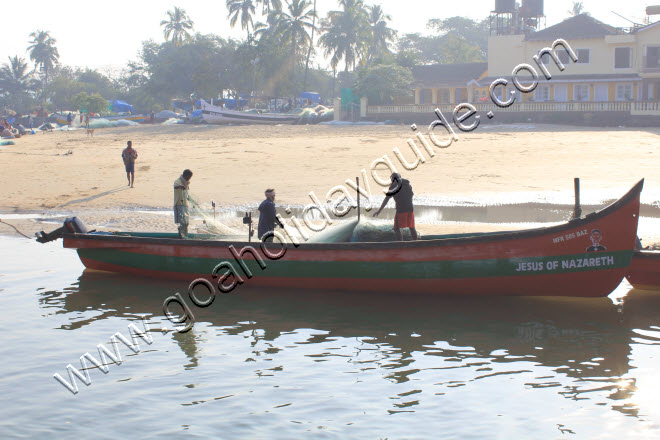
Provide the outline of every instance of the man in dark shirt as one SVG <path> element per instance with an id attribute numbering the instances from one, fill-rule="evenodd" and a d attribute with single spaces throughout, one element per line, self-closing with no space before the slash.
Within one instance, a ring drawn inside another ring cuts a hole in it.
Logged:
<path id="1" fill-rule="evenodd" d="M 275 225 L 283 226 L 281 222 L 277 219 L 276 214 L 275 204 L 274 202 L 276 194 L 274 189 L 267 189 L 265 192 L 266 199 L 260 205 L 258 209 L 260 213 L 258 227 L 258 237 L 263 241 L 272 240 Z"/>
<path id="2" fill-rule="evenodd" d="M 394 221 L 394 230 L 398 241 L 403 241 L 400 228 L 409 228 L 413 240 L 418 240 L 418 235 L 415 228 L 413 200 L 413 192 L 410 183 L 407 179 L 403 179 L 400 174 L 394 172 L 391 176 L 391 184 L 384 200 L 377 212 L 374 213 L 374 217 L 378 216 L 382 210 L 387 204 L 391 198 L 394 198 L 396 206 L 396 213 Z"/>

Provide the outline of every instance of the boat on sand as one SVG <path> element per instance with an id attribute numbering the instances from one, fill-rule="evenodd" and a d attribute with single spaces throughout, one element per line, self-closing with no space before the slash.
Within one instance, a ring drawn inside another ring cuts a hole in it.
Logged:
<path id="1" fill-rule="evenodd" d="M 203 100 L 200 101 L 201 107 L 202 119 L 209 124 L 292 124 L 297 121 L 300 117 L 299 115 L 271 113 L 257 113 L 232 110 L 227 109 L 210 104 Z"/>

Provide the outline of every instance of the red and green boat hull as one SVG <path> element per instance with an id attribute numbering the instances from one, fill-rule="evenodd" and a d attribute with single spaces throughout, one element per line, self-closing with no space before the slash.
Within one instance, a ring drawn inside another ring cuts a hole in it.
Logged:
<path id="1" fill-rule="evenodd" d="M 190 281 L 203 277 L 217 284 L 223 274 L 235 274 L 244 282 L 254 286 L 388 292 L 400 294 L 421 292 L 438 294 L 603 296 L 612 292 L 623 278 L 631 262 L 636 236 L 641 182 L 623 198 L 606 208 L 589 216 L 556 226 L 523 231 L 476 235 L 440 236 L 414 242 L 314 244 L 304 242 L 298 246 L 288 243 L 281 259 L 268 258 L 284 248 L 276 243 L 265 249 L 260 243 L 187 240 L 144 234 L 119 234 L 113 235 L 71 234 L 64 237 L 64 247 L 76 248 L 84 265 L 92 269 Z M 222 262 L 223 268 L 214 272 L 221 277 L 213 277 L 214 269 Z M 224 281 L 226 286 L 236 277 L 228 276 Z M 240 252 L 248 247 L 253 251 Z"/>
<path id="2" fill-rule="evenodd" d="M 627 272 L 626 277 L 633 287 L 644 290 L 660 290 L 660 251 L 635 251 L 632 260 L 631 264 Z"/>

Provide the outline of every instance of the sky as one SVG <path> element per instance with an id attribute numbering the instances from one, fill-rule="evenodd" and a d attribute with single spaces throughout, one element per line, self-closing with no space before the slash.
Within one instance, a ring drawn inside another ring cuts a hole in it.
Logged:
<path id="1" fill-rule="evenodd" d="M 240 27 L 240 22 L 234 29 L 230 27 L 224 0 L 181 0 L 174 2 L 167 0 L 119 0 L 95 2 L 56 2 L 41 0 L 32 0 L 27 3 L 16 1 L 3 1 L 0 8 L 3 19 L 0 28 L 0 64 L 8 62 L 7 57 L 17 55 L 29 59 L 26 49 L 29 44 L 29 34 L 37 30 L 48 30 L 56 40 L 61 64 L 98 69 L 103 72 L 116 74 L 131 60 L 136 60 L 143 41 L 150 39 L 160 42 L 164 39 L 160 22 L 167 18 L 166 12 L 176 6 L 183 8 L 194 23 L 195 32 L 218 34 L 222 37 L 245 38 L 246 34 Z M 429 33 L 426 24 L 432 18 L 443 19 L 457 15 L 482 20 L 494 9 L 495 0 L 365 0 L 366 4 L 380 4 L 386 13 L 392 16 L 391 26 L 401 34 L 414 32 Z M 585 10 L 598 19 L 613 26 L 628 27 L 631 23 L 615 15 L 613 11 L 641 24 L 644 19 L 646 6 L 660 4 L 660 0 L 583 0 Z M 551 26 L 568 17 L 568 11 L 572 6 L 572 0 L 545 0 L 546 25 Z M 325 16 L 329 10 L 338 9 L 336 0 L 317 0 L 318 15 Z M 660 20 L 660 16 L 653 16 L 653 21 Z"/>

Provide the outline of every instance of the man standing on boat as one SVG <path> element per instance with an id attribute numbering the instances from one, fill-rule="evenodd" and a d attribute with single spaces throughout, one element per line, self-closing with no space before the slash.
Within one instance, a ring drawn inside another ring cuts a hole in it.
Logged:
<path id="1" fill-rule="evenodd" d="M 390 198 L 394 198 L 396 208 L 396 212 L 394 222 L 394 231 L 398 241 L 403 241 L 401 228 L 409 228 L 412 236 L 412 240 L 418 240 L 418 235 L 415 228 L 413 198 L 414 194 L 410 183 L 407 179 L 403 179 L 400 174 L 394 172 L 391 176 L 392 183 L 379 209 L 372 216 L 377 217 L 390 200 Z"/>
<path id="2" fill-rule="evenodd" d="M 132 148 L 132 141 L 127 141 L 127 148 L 124 149 L 122 153 L 122 158 L 124 163 L 127 176 L 128 184 L 133 189 L 134 179 L 134 165 L 137 158 L 138 154 L 136 150 Z"/>
<path id="3" fill-rule="evenodd" d="M 179 236 L 184 239 L 188 233 L 189 217 L 188 204 L 189 196 L 188 192 L 191 178 L 193 174 L 191 170 L 186 169 L 178 179 L 174 183 L 174 222 L 179 225 Z"/>
<path id="4" fill-rule="evenodd" d="M 260 213 L 258 227 L 258 236 L 261 241 L 272 241 L 273 233 L 275 225 L 279 225 L 280 227 L 284 227 L 276 216 L 276 207 L 274 202 L 276 194 L 274 189 L 267 189 L 265 192 L 266 199 L 260 205 L 258 209 Z"/>

